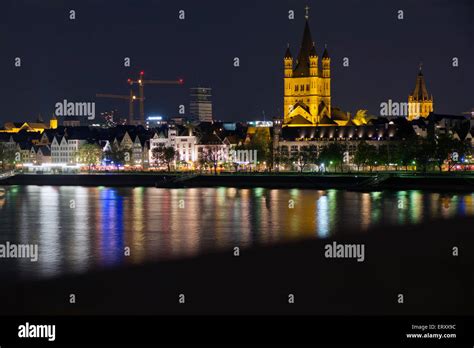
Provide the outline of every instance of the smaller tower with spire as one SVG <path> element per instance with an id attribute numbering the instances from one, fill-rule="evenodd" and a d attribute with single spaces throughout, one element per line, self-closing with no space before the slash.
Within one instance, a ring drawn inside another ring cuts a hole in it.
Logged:
<path id="1" fill-rule="evenodd" d="M 434 110 L 433 105 L 433 96 L 428 94 L 424 77 L 422 70 L 422 63 L 420 63 L 419 68 L 419 72 L 417 76 L 415 88 L 408 98 L 408 120 L 412 120 L 417 118 L 422 117 L 426 118 Z"/>
<path id="2" fill-rule="evenodd" d="M 321 86 L 322 90 L 321 95 L 322 95 L 322 99 L 327 107 L 329 114 L 331 113 L 331 92 L 330 59 L 329 54 L 327 48 L 326 44 L 322 57 L 322 79 Z"/>
<path id="3" fill-rule="evenodd" d="M 314 77 L 318 76 L 318 58 L 315 46 L 315 42 L 313 40 L 313 44 L 309 54 L 310 68 L 310 74 L 308 74 L 312 77 Z"/>
<path id="4" fill-rule="evenodd" d="M 292 77 L 293 67 L 293 58 L 291 54 L 289 43 L 288 44 L 284 59 L 284 76 L 287 77 Z"/>

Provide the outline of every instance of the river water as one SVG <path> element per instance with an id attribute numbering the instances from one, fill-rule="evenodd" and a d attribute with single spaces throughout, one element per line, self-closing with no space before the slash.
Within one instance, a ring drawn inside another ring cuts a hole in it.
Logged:
<path id="1" fill-rule="evenodd" d="M 140 263 L 161 258 L 180 258 L 208 252 L 248 246 L 287 242 L 307 238 L 324 238 L 345 234 L 364 234 L 369 227 L 381 224 L 401 225 L 414 224 L 430 219 L 474 215 L 474 193 L 453 194 L 413 191 L 372 192 L 368 193 L 332 190 L 205 188 L 169 189 L 136 187 L 132 188 L 31 186 L 10 186 L 0 198 L 0 243 L 38 244 L 39 258 L 36 263 L 26 259 L 0 258 L 0 278 L 20 277 L 33 278 L 52 277 L 67 273 L 78 273 L 100 268 Z M 131 255 L 125 256 L 128 246 Z"/>

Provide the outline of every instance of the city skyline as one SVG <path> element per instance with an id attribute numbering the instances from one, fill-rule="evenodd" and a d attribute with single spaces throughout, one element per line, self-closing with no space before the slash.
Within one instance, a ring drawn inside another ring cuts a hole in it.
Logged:
<path id="1" fill-rule="evenodd" d="M 0 63 L 6 81 L 14 81 L 13 86 L 3 83 L 0 93 L 5 98 L 0 116 L 0 122 L 34 120 L 39 113 L 47 120 L 53 112 L 55 103 L 64 99 L 82 101 L 96 101 L 98 113 L 117 107 L 122 115 L 127 115 L 127 103 L 94 99 L 96 93 L 128 94 L 127 79 L 142 70 L 152 79 L 184 79 L 185 85 L 179 89 L 156 86 L 147 90 L 146 115 L 178 116 L 178 105 L 189 107 L 189 88 L 200 85 L 212 87 L 215 118 L 224 121 L 262 119 L 263 111 L 268 119 L 283 115 L 283 56 L 288 42 L 296 53 L 304 26 L 305 5 L 310 6 L 309 23 L 319 56 L 327 44 L 331 57 L 333 104 L 354 114 L 359 109 L 368 109 L 370 114 L 378 114 L 381 103 L 390 99 L 405 103 L 414 86 L 419 63 L 423 61 L 423 68 L 429 91 L 434 95 L 436 113 L 459 114 L 472 109 L 468 77 L 474 72 L 467 62 L 472 61 L 472 20 L 467 15 L 472 5 L 467 0 L 453 4 L 443 1 L 398 2 L 389 7 L 369 1 L 355 2 L 318 3 L 314 1 L 280 2 L 269 7 L 269 2 L 252 3 L 247 0 L 239 4 L 237 11 L 223 11 L 222 16 L 206 16 L 206 8 L 215 10 L 216 2 L 207 0 L 198 5 L 188 1 L 171 4 L 157 1 L 132 7 L 122 0 L 112 4 L 106 1 L 96 4 L 88 1 L 80 2 L 44 4 L 34 1 L 5 3 L 1 27 L 17 27 L 16 36 L 6 38 Z M 124 57 L 131 58 L 131 67 L 123 67 Z M 452 57 L 459 58 L 459 67 L 452 67 Z M 70 9 L 76 10 L 76 19 L 69 20 Z M 397 10 L 403 10 L 404 20 L 397 19 Z M 15 67 L 15 57 L 21 57 L 21 67 Z M 349 57 L 349 67 L 343 67 L 343 57 Z M 184 10 L 185 20 L 178 19 L 179 10 Z M 239 57 L 240 67 L 234 67 L 234 57 Z M 291 9 L 295 14 L 294 21 L 287 18 Z M 335 11 L 342 6 L 348 11 Z"/>
<path id="2" fill-rule="evenodd" d="M 474 70 L 474 0 L 275 0 L 197 0 L 6 0 L 0 4 L 0 172 L 0 295 L 2 306 L 0 346 L 38 343 L 81 344 L 219 343 L 226 341 L 296 344 L 301 343 L 445 343 L 451 345 L 472 343 L 474 322 L 473 234 L 474 216 L 474 107 L 472 81 Z M 262 319 L 274 330 L 261 329 Z"/>

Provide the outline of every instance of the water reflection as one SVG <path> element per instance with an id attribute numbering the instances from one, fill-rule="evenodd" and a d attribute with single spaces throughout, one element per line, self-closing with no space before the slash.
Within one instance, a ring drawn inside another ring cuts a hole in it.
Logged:
<path id="1" fill-rule="evenodd" d="M 124 201 L 123 197 L 118 194 L 117 189 L 113 188 L 104 188 L 99 191 L 100 210 L 98 218 L 100 227 L 98 237 L 98 243 L 97 254 L 100 264 L 107 265 L 112 265 L 121 262 L 124 248 L 123 242 L 124 230 L 124 214 L 123 207 Z M 133 201 L 133 189 L 131 195 Z"/>
<path id="2" fill-rule="evenodd" d="M 317 236 L 323 238 L 327 237 L 329 234 L 329 210 L 328 197 L 326 196 L 320 196 L 317 202 L 317 213 L 314 220 L 318 222 Z"/>
<path id="3" fill-rule="evenodd" d="M 82 187 L 16 186 L 7 188 L 1 198 L 0 211 L 0 242 L 39 243 L 40 259 L 36 264 L 25 260 L 3 260 L 0 264 L 0 276 L 31 276 L 48 277 L 67 272 L 82 272 L 93 268 L 114 266 L 124 263 L 139 263 L 157 258 L 190 256 L 199 253 L 215 250 L 230 249 L 235 246 L 245 247 L 256 244 L 269 244 L 305 238 L 326 238 L 335 234 L 362 233 L 372 226 L 379 224 L 403 225 L 409 223 L 419 223 L 430 218 L 451 218 L 455 216 L 474 215 L 474 194 L 443 194 L 418 191 L 380 192 L 362 193 L 332 190 L 271 189 L 201 188 L 182 189 Z M 130 248 L 130 254 L 126 256 L 126 247 Z"/>

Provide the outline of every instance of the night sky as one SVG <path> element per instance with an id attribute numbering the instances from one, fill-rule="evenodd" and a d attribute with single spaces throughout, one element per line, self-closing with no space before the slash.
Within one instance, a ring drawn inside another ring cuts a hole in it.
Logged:
<path id="1" fill-rule="evenodd" d="M 189 105 L 189 88 L 199 86 L 213 87 L 214 118 L 229 121 L 262 119 L 263 110 L 268 119 L 283 112 L 283 57 L 288 41 L 294 58 L 298 51 L 304 26 L 304 6 L 310 5 L 310 28 L 320 57 L 326 43 L 331 59 L 332 87 L 332 103 L 348 112 L 364 108 L 378 115 L 380 103 L 389 99 L 405 102 L 415 83 L 419 62 L 422 61 L 429 94 L 433 94 L 435 111 L 441 113 L 460 114 L 474 107 L 473 95 L 474 57 L 473 49 L 474 1 L 435 0 L 431 1 L 371 1 L 245 0 L 225 1 L 91 0 L 69 1 L 39 0 L 2 0 L 0 7 L 0 72 L 2 80 L 0 87 L 0 121 L 35 120 L 40 112 L 46 120 L 54 111 L 54 104 L 65 99 L 72 101 L 94 101 L 96 93 L 127 94 L 129 90 L 126 80 L 144 70 L 148 79 L 185 79 L 185 86 L 146 86 L 146 115 L 176 116 L 179 104 Z M 125 117 L 128 111 L 127 102 L 101 99 L 97 103 L 96 113 L 117 107 Z M 132 68 L 123 67 L 123 57 L 131 57 Z M 14 68 L 14 57 L 22 57 L 22 68 Z M 178 20 L 179 9 L 186 10 L 186 20 Z M 350 67 L 342 67 L 343 57 L 350 57 Z M 233 67 L 233 57 L 240 57 L 240 68 Z M 288 20 L 288 10 L 295 10 L 296 19 Z M 460 66 L 452 68 L 452 57 L 458 57 Z M 70 9 L 76 10 L 76 20 L 69 20 Z M 404 20 L 397 20 L 398 9 L 404 10 Z"/>

